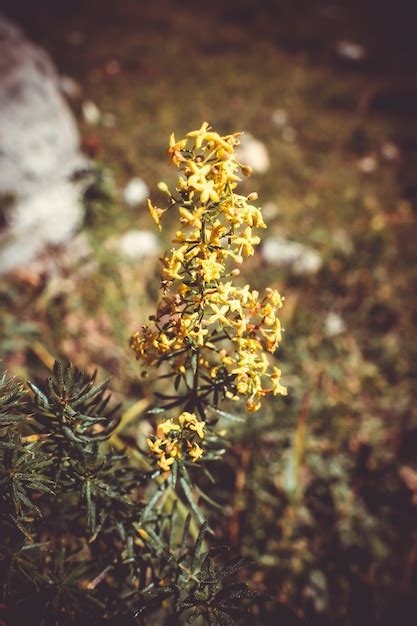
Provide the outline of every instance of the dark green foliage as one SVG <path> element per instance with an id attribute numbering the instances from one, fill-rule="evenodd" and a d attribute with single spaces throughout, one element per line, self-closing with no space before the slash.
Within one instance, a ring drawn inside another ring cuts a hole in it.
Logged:
<path id="1" fill-rule="evenodd" d="M 175 504 L 162 527 L 160 536 L 164 538 L 174 557 L 165 554 L 159 538 L 152 531 L 150 540 L 161 559 L 161 572 L 165 578 L 170 579 L 170 584 L 157 588 L 153 587 L 145 590 L 136 601 L 136 615 L 141 616 L 146 614 L 155 602 L 172 597 L 175 619 L 182 615 L 186 622 L 217 625 L 226 624 L 237 624 L 236 618 L 246 613 L 247 609 L 242 601 L 262 598 L 262 594 L 249 588 L 247 584 L 242 582 L 231 582 L 227 580 L 238 573 L 241 568 L 251 565 L 245 558 L 239 557 L 218 565 L 216 561 L 228 552 L 228 546 L 221 546 L 207 550 L 203 548 L 208 526 L 204 523 L 195 541 L 190 543 L 189 539 L 191 514 L 187 516 L 183 529 L 179 530 Z M 184 622 L 171 620 L 169 624 Z"/>
<path id="2" fill-rule="evenodd" d="M 246 563 L 243 558 L 225 562 L 219 558 L 225 550 L 209 549 L 205 546 L 206 523 L 195 536 L 196 517 L 203 516 L 196 504 L 187 516 L 183 504 L 174 495 L 172 481 L 162 482 L 150 493 L 156 474 L 139 468 L 124 454 L 113 450 L 109 440 L 119 424 L 118 407 L 111 406 L 106 382 L 95 385 L 95 375 L 89 376 L 68 364 L 56 363 L 51 377 L 44 383 L 28 383 L 30 391 L 4 377 L 0 384 L 0 573 L 2 618 L 9 626 L 64 626 L 72 624 L 146 625 L 194 623 L 199 624 L 234 624 L 237 617 L 246 611 L 245 601 L 259 596 L 243 583 L 228 581 Z M 194 500 L 194 487 L 187 473 L 181 472 L 179 493 L 188 507 Z"/>
<path id="3" fill-rule="evenodd" d="M 0 381 L 0 427 L 9 427 L 18 423 L 23 418 L 22 407 L 22 396 L 23 390 L 21 386 L 17 383 L 8 379 L 4 374 Z"/>
<path id="4" fill-rule="evenodd" d="M 236 618 L 246 612 L 242 605 L 241 600 L 255 599 L 262 597 L 260 593 L 251 589 L 244 582 L 225 584 L 224 580 L 237 573 L 242 567 L 249 565 L 244 558 L 237 558 L 230 561 L 221 567 L 216 567 L 215 557 L 227 548 L 222 547 L 218 549 L 214 548 L 202 554 L 199 560 L 199 566 L 194 574 L 195 580 L 191 585 L 184 598 L 177 601 L 177 611 L 190 611 L 190 622 L 195 620 L 200 614 L 208 624 L 236 624 Z"/>

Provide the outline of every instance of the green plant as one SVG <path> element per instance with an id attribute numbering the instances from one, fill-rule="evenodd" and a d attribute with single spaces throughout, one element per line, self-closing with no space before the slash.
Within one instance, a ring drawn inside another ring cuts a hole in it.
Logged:
<path id="1" fill-rule="evenodd" d="M 29 383 L 30 391 L 3 376 L 0 388 L 0 466 L 1 586 L 6 623 L 23 625 L 88 623 L 93 624 L 149 624 L 158 614 L 158 620 L 179 620 L 182 614 L 202 619 L 204 623 L 233 623 L 232 617 L 244 609 L 239 601 L 259 596 L 243 583 L 228 583 L 224 580 L 247 563 L 241 558 L 216 566 L 214 559 L 222 550 L 204 548 L 206 525 L 201 527 L 196 538 L 192 538 L 192 515 L 179 515 L 177 498 L 158 512 L 155 508 L 155 495 L 147 502 L 148 486 L 154 482 L 154 473 L 129 461 L 127 455 L 114 452 L 108 442 L 118 425 L 117 407 L 109 408 L 110 396 L 106 393 L 107 382 L 95 386 L 95 376 L 88 376 L 70 365 L 56 362 L 52 376 L 43 384 Z"/>
<path id="2" fill-rule="evenodd" d="M 246 602 L 262 596 L 239 580 L 228 580 L 249 563 L 241 556 L 225 560 L 226 546 L 209 546 L 208 535 L 216 534 L 205 519 L 203 503 L 220 508 L 199 486 L 199 476 L 214 482 L 208 465 L 222 457 L 228 444 L 220 419 L 241 419 L 220 408 L 221 401 L 245 397 L 248 411 L 257 411 L 265 394 L 286 394 L 277 366 L 271 368 L 266 354 L 275 352 L 280 338 L 280 323 L 275 310 L 282 305 L 278 292 L 269 288 L 262 299 L 256 291 L 234 285 L 227 277 L 235 278 L 240 271 L 228 268 L 229 261 L 239 265 L 261 239 L 252 234 L 252 227 L 265 227 L 260 210 L 249 203 L 257 194 L 246 197 L 235 194 L 238 168 L 247 171 L 234 157 L 237 134 L 221 137 L 206 125 L 188 134 L 194 145 L 188 149 L 187 139 L 170 144 L 172 159 L 186 174 L 178 182 L 176 200 L 163 183 L 159 188 L 168 194 L 170 207 L 178 206 L 182 221 L 192 229 L 190 233 L 177 232 L 175 242 L 180 245 L 164 257 L 164 296 L 152 321 L 155 329 L 145 328 L 130 343 L 146 365 L 169 366 L 160 378 L 173 380 L 173 394 L 155 392 L 162 405 L 149 410 L 149 415 L 170 412 L 158 425 L 156 435 L 147 438 L 148 450 L 124 446 L 119 436 L 119 407 L 112 404 L 106 381 L 95 385 L 96 374 L 90 376 L 68 363 L 55 362 L 52 375 L 43 383 L 28 382 L 28 389 L 3 377 L 0 390 L 0 473 L 2 590 L 7 622 L 21 626 L 64 626 L 75 623 L 127 625 L 140 624 L 233 624 L 247 610 Z M 150 204 L 151 212 L 159 218 L 159 210 Z"/>

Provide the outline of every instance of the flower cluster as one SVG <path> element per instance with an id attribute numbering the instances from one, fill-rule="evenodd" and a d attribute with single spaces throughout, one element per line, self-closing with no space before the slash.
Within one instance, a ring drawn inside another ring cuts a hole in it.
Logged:
<path id="1" fill-rule="evenodd" d="M 169 407 L 184 405 L 185 412 L 177 420 L 184 420 L 184 415 L 195 416 L 191 411 L 197 410 L 204 419 L 206 406 L 217 407 L 220 397 L 236 400 L 243 396 L 249 411 L 257 411 L 265 394 L 286 395 L 286 388 L 280 383 L 281 373 L 278 367 L 271 367 L 267 354 L 275 352 L 281 339 L 281 326 L 277 312 L 282 305 L 282 299 L 276 289 L 268 288 L 262 296 L 247 285 L 239 286 L 235 284 L 243 258 L 252 255 L 261 238 L 253 230 L 266 227 L 260 209 L 254 203 L 258 194 L 240 195 L 234 191 L 240 179 L 237 173 L 250 174 L 250 170 L 236 159 L 234 148 L 239 142 L 239 133 L 223 136 L 211 130 L 206 121 L 200 129 L 189 133 L 186 138 L 177 141 L 172 134 L 168 152 L 171 160 L 181 171 L 175 191 L 171 192 L 164 182 L 157 186 L 167 197 L 167 206 L 161 209 L 149 201 L 149 209 L 157 225 L 161 228 L 161 219 L 167 210 L 177 210 L 181 226 L 173 240 L 174 247 L 163 256 L 162 296 L 155 315 L 150 317 L 151 323 L 132 336 L 130 346 L 145 366 L 167 364 L 166 378 L 173 375 L 178 396 L 163 396 L 171 401 Z M 193 421 L 184 422 L 167 419 L 159 425 L 157 439 L 149 441 L 150 450 L 158 457 L 159 468 L 167 471 L 175 458 L 187 453 L 194 460 L 201 456 L 202 450 L 197 442 L 186 439 L 186 450 L 178 433 L 198 427 Z"/>
<path id="2" fill-rule="evenodd" d="M 197 441 L 202 441 L 205 437 L 205 433 L 206 425 L 204 421 L 198 419 L 194 413 L 187 412 L 183 412 L 176 418 L 167 418 L 158 425 L 156 437 L 148 438 L 147 443 L 151 452 L 157 459 L 157 464 L 162 471 L 169 471 L 175 459 L 182 459 L 188 456 L 194 463 L 203 455 L 203 450 Z"/>
<path id="3" fill-rule="evenodd" d="M 280 370 L 276 367 L 270 368 L 266 352 L 274 353 L 281 338 L 281 325 L 276 311 L 283 305 L 278 291 L 269 288 L 263 296 L 248 286 L 236 287 L 233 280 L 240 273 L 238 267 L 245 256 L 251 256 L 260 239 L 253 229 L 266 227 L 260 209 L 251 203 L 257 198 L 256 192 L 244 197 L 235 193 L 240 171 L 247 175 L 251 172 L 236 159 L 234 148 L 239 142 L 239 132 L 222 137 L 211 130 L 205 121 L 200 129 L 189 133 L 186 138 L 178 141 L 171 134 L 169 152 L 171 160 L 182 172 L 173 194 L 163 182 L 157 187 L 168 196 L 168 207 L 161 209 L 149 202 L 150 212 L 160 228 L 162 214 L 171 209 L 177 209 L 182 226 L 173 239 L 174 247 L 162 258 L 163 270 L 162 288 L 164 292 L 151 325 L 144 327 L 131 338 L 131 347 L 147 366 L 167 361 L 173 373 L 181 375 L 187 385 L 191 357 L 197 353 L 199 369 L 205 383 L 200 389 L 204 396 L 220 392 L 229 398 L 247 397 L 247 409 L 255 412 L 266 394 L 286 394 L 286 389 L 280 383 Z"/>

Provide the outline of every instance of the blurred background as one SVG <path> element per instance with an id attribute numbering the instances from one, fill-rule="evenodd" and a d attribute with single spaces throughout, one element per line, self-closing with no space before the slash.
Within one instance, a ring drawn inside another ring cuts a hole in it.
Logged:
<path id="1" fill-rule="evenodd" d="M 4 368 L 25 379 L 45 374 L 55 357 L 68 357 L 77 365 L 112 377 L 113 392 L 126 409 L 143 398 L 142 411 L 152 399 L 152 387 L 141 384 L 137 365 L 128 347 L 128 339 L 152 311 L 159 293 L 159 255 L 169 244 L 175 223 L 157 233 L 146 207 L 146 197 L 161 201 L 156 185 L 161 179 L 173 185 L 177 177 L 164 156 L 170 132 L 180 137 L 206 120 L 221 134 L 245 130 L 240 159 L 254 168 L 254 176 L 243 184 L 243 192 L 258 191 L 268 228 L 259 251 L 241 269 L 254 288 L 277 287 L 286 299 L 282 315 L 286 333 L 277 357 L 289 389 L 288 398 L 275 400 L 230 433 L 233 445 L 216 472 L 220 482 L 211 494 L 224 505 L 223 513 L 211 512 L 219 539 L 253 560 L 252 583 L 271 596 L 248 623 L 323 626 L 415 624 L 417 616 L 417 415 L 415 389 L 417 147 L 417 43 L 413 5 L 385 0 L 286 0 L 196 1 L 83 0 L 38 2 L 2 1 L 0 20 L 0 356 Z"/>

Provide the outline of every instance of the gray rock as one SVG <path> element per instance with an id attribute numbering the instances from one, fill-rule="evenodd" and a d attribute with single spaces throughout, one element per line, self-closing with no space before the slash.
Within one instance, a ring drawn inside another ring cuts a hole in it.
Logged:
<path id="1" fill-rule="evenodd" d="M 9 230 L 5 246 L 0 252 L 0 273 L 5 273 L 17 267 L 25 266 L 48 245 L 62 245 L 72 236 L 79 224 L 81 213 L 78 190 L 73 184 L 64 180 L 55 182 L 49 186 L 43 186 L 27 196 L 21 198 L 13 208 L 9 218 Z"/>
<path id="2" fill-rule="evenodd" d="M 27 263 L 48 244 L 59 244 L 65 241 L 72 235 L 82 218 L 82 210 L 79 198 L 79 191 L 68 181 L 71 175 L 87 163 L 79 152 L 79 136 L 75 121 L 60 91 L 60 80 L 52 62 L 46 52 L 26 39 L 20 29 L 0 15 L 0 196 L 11 195 L 15 200 L 6 214 L 7 230 L 0 234 L 0 274 Z"/>

